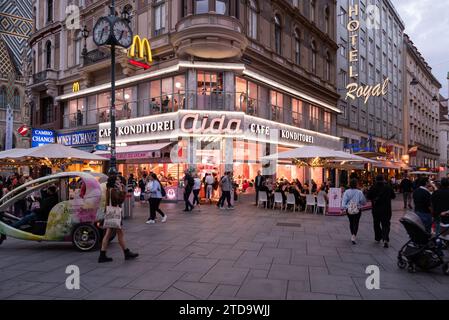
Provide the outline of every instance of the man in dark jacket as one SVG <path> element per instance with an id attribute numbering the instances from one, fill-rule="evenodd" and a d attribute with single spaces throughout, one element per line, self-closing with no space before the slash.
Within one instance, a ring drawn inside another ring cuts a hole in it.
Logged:
<path id="1" fill-rule="evenodd" d="M 441 222 L 445 224 L 449 224 L 449 178 L 443 178 L 441 181 L 441 188 L 433 193 L 431 196 L 432 208 L 433 206 L 434 219 L 437 224 L 437 233 L 439 233 L 439 223 Z"/>
<path id="2" fill-rule="evenodd" d="M 53 207 L 57 205 L 59 201 L 57 193 L 57 190 L 55 186 L 51 186 L 47 189 L 46 196 L 42 200 L 39 208 L 35 209 L 30 213 L 24 217 L 20 220 L 11 225 L 18 230 L 22 226 L 30 223 L 36 221 L 47 221 L 50 212 Z"/>
<path id="3" fill-rule="evenodd" d="M 192 211 L 194 207 L 192 203 L 190 202 L 189 198 L 192 192 L 194 184 L 194 180 L 192 176 L 188 170 L 185 171 L 184 182 L 184 197 L 185 207 L 184 212 L 188 212 Z"/>
<path id="4" fill-rule="evenodd" d="M 413 192 L 413 184 L 409 178 L 405 175 L 400 184 L 400 188 L 403 194 L 404 208 L 405 210 L 408 206 L 409 209 L 412 209 L 411 202 L 411 196 Z"/>
<path id="5" fill-rule="evenodd" d="M 391 200 L 396 198 L 395 193 L 391 186 L 385 183 L 384 176 L 380 175 L 376 177 L 376 182 L 371 188 L 368 193 L 368 199 L 372 201 L 372 210 L 374 227 L 375 239 L 376 242 L 383 240 L 385 249 L 389 247 L 389 243 L 390 223 L 392 215 L 392 211 Z"/>
<path id="6" fill-rule="evenodd" d="M 261 175 L 261 171 L 260 170 L 257 172 L 257 176 L 255 178 L 255 182 L 256 200 L 256 206 L 258 205 L 259 199 L 259 191 L 261 191 L 261 189 L 265 182 L 265 177 Z"/>
<path id="7" fill-rule="evenodd" d="M 428 188 L 429 184 L 428 178 L 420 178 L 417 182 L 418 187 L 413 193 L 413 198 L 414 202 L 415 212 L 420 218 L 425 226 L 427 232 L 430 233 L 432 226 L 432 195 Z"/>

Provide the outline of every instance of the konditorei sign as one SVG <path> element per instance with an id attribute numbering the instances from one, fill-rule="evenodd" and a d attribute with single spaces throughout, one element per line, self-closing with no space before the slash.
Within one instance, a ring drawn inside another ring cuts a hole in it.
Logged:
<path id="1" fill-rule="evenodd" d="M 347 25 L 347 29 L 349 33 L 351 51 L 349 49 L 349 77 L 355 81 L 348 84 L 346 89 L 347 91 L 345 100 L 351 99 L 354 100 L 358 98 L 363 98 L 365 105 L 371 97 L 377 97 L 386 95 L 388 92 L 389 78 L 387 78 L 381 83 L 374 85 L 369 85 L 363 86 L 358 84 L 357 81 L 359 74 L 354 69 L 359 61 L 359 55 L 358 40 L 360 27 L 359 14 L 360 12 L 358 4 L 350 5 L 348 11 L 349 21 Z"/>
<path id="2" fill-rule="evenodd" d="M 33 128 L 32 130 L 31 143 L 31 147 L 38 147 L 43 145 L 55 143 L 55 132 L 51 130 Z"/>
<path id="3" fill-rule="evenodd" d="M 118 121 L 116 125 L 116 131 L 117 143 L 126 143 L 161 140 L 171 140 L 176 141 L 182 137 L 205 137 L 209 136 L 216 137 L 232 138 L 276 144 L 296 145 L 315 144 L 330 148 L 341 149 L 342 143 L 340 138 L 333 136 L 263 119 L 246 115 L 240 112 L 223 112 L 191 111 L 182 110 L 177 112 Z M 100 123 L 98 134 L 98 144 L 109 145 L 111 132 L 110 123 Z"/>

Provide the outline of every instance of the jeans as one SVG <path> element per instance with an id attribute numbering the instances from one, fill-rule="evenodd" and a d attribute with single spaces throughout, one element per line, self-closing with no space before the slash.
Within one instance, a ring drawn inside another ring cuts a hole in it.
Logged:
<path id="1" fill-rule="evenodd" d="M 386 242 L 389 242 L 390 225 L 391 225 L 390 221 L 392 216 L 391 213 L 384 213 L 380 214 L 376 213 L 377 214 L 373 214 L 373 220 L 375 237 L 375 241 L 380 241 L 382 240 Z"/>
<path id="2" fill-rule="evenodd" d="M 404 204 L 404 208 L 411 207 L 411 197 L 412 193 L 410 192 L 403 192 L 403 198 Z"/>
<path id="3" fill-rule="evenodd" d="M 160 198 L 150 198 L 149 200 L 150 216 L 150 220 L 155 220 L 156 216 L 156 212 L 157 212 L 163 217 L 165 217 L 165 215 L 159 207 L 162 199 Z"/>
<path id="4" fill-rule="evenodd" d="M 198 190 L 193 190 L 194 197 L 193 201 L 193 205 L 198 204 L 198 205 L 200 204 L 199 197 L 198 198 L 200 191 L 200 189 L 196 189 Z"/>
<path id="5" fill-rule="evenodd" d="M 416 212 L 416 213 L 420 218 L 424 225 L 427 232 L 430 233 L 431 233 L 432 223 L 432 216 L 430 213 L 420 212 Z"/>
<path id="6" fill-rule="evenodd" d="M 356 236 L 358 232 L 360 217 L 361 219 L 361 212 L 357 213 L 359 214 L 348 215 L 348 217 L 350 225 L 350 229 L 351 235 L 352 235 Z"/>
<path id="7" fill-rule="evenodd" d="M 31 222 L 36 221 L 38 220 L 38 216 L 36 213 L 32 212 L 23 217 L 22 219 L 12 224 L 12 227 L 17 229 L 24 225 L 28 224 Z"/>
<path id="8" fill-rule="evenodd" d="M 219 207 L 223 207 L 224 205 L 224 201 L 226 200 L 228 204 L 228 207 L 232 207 L 231 200 L 231 192 L 229 191 L 222 191 L 222 194 L 219 200 L 218 205 Z"/>
<path id="9" fill-rule="evenodd" d="M 260 189 L 257 187 L 255 188 L 256 194 L 256 205 L 258 205 L 259 201 L 259 193 Z"/>
<path id="10" fill-rule="evenodd" d="M 189 199 L 190 195 L 192 192 L 192 190 L 190 189 L 185 189 L 184 195 L 185 209 L 186 211 L 190 211 L 193 210 L 194 206 L 192 204 Z"/>
<path id="11" fill-rule="evenodd" d="M 206 190 L 206 198 L 210 200 L 212 198 L 213 190 L 213 186 L 211 185 L 207 185 Z"/>

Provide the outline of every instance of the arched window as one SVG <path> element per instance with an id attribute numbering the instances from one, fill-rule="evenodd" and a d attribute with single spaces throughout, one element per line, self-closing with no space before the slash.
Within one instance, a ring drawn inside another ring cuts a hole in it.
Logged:
<path id="1" fill-rule="evenodd" d="M 295 29 L 294 37 L 295 45 L 294 43 L 295 55 L 295 63 L 298 65 L 300 65 L 301 61 L 301 46 L 300 31 L 297 29 Z"/>
<path id="2" fill-rule="evenodd" d="M 47 22 L 52 22 L 53 20 L 53 0 L 47 0 Z"/>
<path id="3" fill-rule="evenodd" d="M 310 20 L 313 22 L 317 21 L 316 20 L 316 2 L 315 0 L 311 0 L 310 5 Z"/>
<path id="4" fill-rule="evenodd" d="M 249 1 L 248 22 L 248 33 L 249 37 L 253 39 L 257 39 L 257 35 L 258 17 L 258 11 L 257 7 L 256 0 L 251 0 Z"/>
<path id="5" fill-rule="evenodd" d="M 230 10 L 229 9 L 229 0 L 216 0 L 215 3 L 215 10 L 217 14 L 228 15 L 229 15 Z"/>
<path id="6" fill-rule="evenodd" d="M 312 66 L 312 72 L 316 74 L 317 68 L 317 47 L 315 41 L 313 41 L 311 42 L 312 58 L 312 62 L 311 60 Z"/>
<path id="7" fill-rule="evenodd" d="M 325 32 L 328 34 L 330 34 L 330 10 L 328 6 L 326 6 L 325 11 Z"/>
<path id="8" fill-rule="evenodd" d="M 194 1 L 195 7 L 195 14 L 209 13 L 209 0 L 196 0 Z"/>
<path id="9" fill-rule="evenodd" d="M 19 110 L 20 108 L 20 94 L 18 90 L 16 89 L 14 90 L 13 103 L 13 109 Z"/>
<path id="10" fill-rule="evenodd" d="M 52 49 L 52 45 L 50 41 L 47 41 L 46 44 L 45 48 L 46 52 L 46 67 L 47 69 L 51 69 L 51 65 Z"/>
<path id="11" fill-rule="evenodd" d="M 329 53 L 330 52 L 326 52 L 326 58 L 325 73 L 325 77 L 326 81 L 330 81 L 331 79 L 331 66 L 332 62 L 331 57 Z"/>
<path id="12" fill-rule="evenodd" d="M 0 90 L 0 108 L 4 109 L 6 108 L 6 104 L 7 96 L 6 89 L 5 87 L 1 87 Z"/>
<path id="13" fill-rule="evenodd" d="M 282 35 L 282 29 L 281 20 L 279 15 L 275 15 L 274 19 L 275 29 L 275 50 L 277 54 L 281 55 L 282 52 L 281 48 L 282 44 L 282 39 L 281 41 Z"/>

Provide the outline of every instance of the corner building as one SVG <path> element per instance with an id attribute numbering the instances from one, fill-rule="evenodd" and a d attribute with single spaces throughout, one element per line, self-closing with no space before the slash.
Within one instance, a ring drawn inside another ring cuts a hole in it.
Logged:
<path id="1" fill-rule="evenodd" d="M 335 174 L 322 168 L 298 168 L 289 163 L 262 164 L 262 156 L 305 145 L 316 145 L 342 150 L 342 141 L 337 135 L 338 96 L 336 88 L 336 3 L 332 0 L 303 1 L 207 0 L 159 1 L 118 1 L 117 13 L 127 4 L 132 10 L 132 29 L 135 35 L 150 42 L 153 61 L 150 69 L 144 70 L 130 64 L 127 50 L 117 50 L 117 134 L 119 170 L 126 174 L 133 173 L 138 176 L 150 170 L 180 179 L 186 167 L 194 167 L 199 173 L 232 170 L 237 179 L 251 179 L 262 169 L 265 174 L 289 179 L 298 178 L 302 181 L 312 178 L 319 182 Z M 36 1 L 37 27 L 31 41 L 35 53 L 35 74 L 45 74 L 31 86 L 40 103 L 34 112 L 35 126 L 57 129 L 57 136 L 76 137 L 59 139 L 60 143 L 88 149 L 110 143 L 110 53 L 108 48 L 95 46 L 92 40 L 92 29 L 98 18 L 108 14 L 108 1 L 81 1 L 81 26 L 85 25 L 90 32 L 85 40 L 80 30 L 68 30 L 64 19 L 67 0 L 55 1 L 48 10 L 49 1 Z M 95 136 L 80 138 L 84 133 L 97 130 Z M 74 83 L 80 83 L 80 91 L 73 92 Z M 48 18 L 50 8 L 53 16 Z"/>

